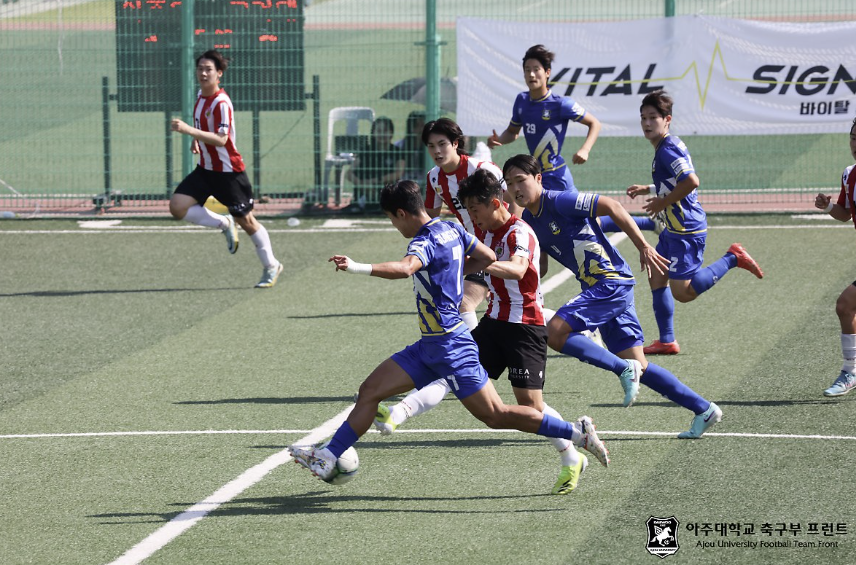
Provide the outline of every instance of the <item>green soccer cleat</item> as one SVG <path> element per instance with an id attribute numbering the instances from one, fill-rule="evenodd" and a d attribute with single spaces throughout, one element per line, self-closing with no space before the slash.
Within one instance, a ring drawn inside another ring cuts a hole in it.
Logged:
<path id="1" fill-rule="evenodd" d="M 224 215 L 228 224 L 226 228 L 222 230 L 227 242 L 227 247 L 230 254 L 234 254 L 238 250 L 239 242 L 238 230 L 234 218 L 230 215 Z"/>
<path id="2" fill-rule="evenodd" d="M 630 359 L 627 367 L 619 376 L 620 381 L 625 393 L 623 404 L 624 408 L 631 406 L 638 396 L 640 379 L 642 372 L 642 366 L 640 362 Z"/>
<path id="3" fill-rule="evenodd" d="M 283 270 L 283 266 L 281 262 L 278 262 L 275 266 L 263 269 L 263 274 L 259 282 L 255 286 L 255 288 L 270 288 L 275 285 L 279 276 Z"/>
<path id="4" fill-rule="evenodd" d="M 379 404 L 374 422 L 375 427 L 379 430 L 382 435 L 390 435 L 395 431 L 398 425 L 393 422 L 389 408 L 383 404 Z"/>
<path id="5" fill-rule="evenodd" d="M 681 439 L 698 439 L 711 427 L 715 424 L 721 421 L 723 415 L 722 411 L 715 403 L 711 402 L 709 408 L 704 412 L 695 416 L 692 421 L 690 430 L 688 431 L 679 433 L 677 437 Z"/>
<path id="6" fill-rule="evenodd" d="M 584 454 L 580 454 L 580 460 L 576 466 L 563 466 L 561 470 L 557 481 L 552 489 L 551 494 L 556 495 L 566 495 L 573 491 L 577 486 L 579 478 L 588 466 L 588 461 Z"/>
<path id="7" fill-rule="evenodd" d="M 846 394 L 856 386 L 856 376 L 843 370 L 841 372 L 832 385 L 822 393 L 826 396 L 831 397 L 841 396 Z"/>

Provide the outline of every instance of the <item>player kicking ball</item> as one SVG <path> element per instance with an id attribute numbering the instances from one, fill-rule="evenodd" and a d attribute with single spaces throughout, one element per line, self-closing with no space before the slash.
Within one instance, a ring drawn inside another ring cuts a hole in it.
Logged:
<path id="1" fill-rule="evenodd" d="M 722 418 L 722 412 L 716 404 L 703 398 L 663 367 L 648 362 L 642 350 L 644 336 L 635 310 L 633 294 L 635 279 L 630 268 L 595 220 L 599 216 L 609 216 L 628 236 L 640 253 L 641 268 L 648 273 L 667 271 L 669 262 L 649 245 L 628 213 L 616 200 L 595 194 L 548 191 L 543 189 L 538 161 L 528 155 L 517 155 L 505 162 L 503 172 L 509 192 L 524 209 L 523 218 L 534 230 L 542 247 L 551 257 L 574 273 L 583 291 L 559 309 L 548 324 L 548 344 L 552 349 L 617 374 L 625 391 L 623 406 L 630 406 L 637 396 L 640 382 L 695 414 L 689 431 L 678 434 L 681 439 L 696 439 Z M 580 333 L 584 330 L 600 329 L 606 349 L 597 346 Z"/>
<path id="2" fill-rule="evenodd" d="M 608 452 L 598 437 L 590 418 L 571 423 L 542 413 L 532 407 L 504 405 L 480 363 L 477 346 L 459 313 L 463 274 L 483 270 L 495 261 L 496 254 L 457 224 L 431 218 L 426 211 L 418 185 L 414 181 L 400 180 L 388 185 L 381 191 L 380 204 L 383 211 L 402 235 L 411 240 L 403 259 L 379 264 L 360 264 L 341 254 L 330 257 L 337 270 L 389 279 L 413 278 L 421 339 L 381 363 L 360 386 L 356 405 L 325 447 L 293 446 L 288 448 L 296 462 L 309 470 L 321 480 L 329 480 L 335 472 L 337 459 L 372 426 L 380 401 L 415 388 L 421 388 L 440 378 L 445 379 L 458 399 L 475 417 L 493 429 L 513 429 L 550 437 L 567 439 L 586 448 L 605 466 L 609 463 Z"/>
<path id="3" fill-rule="evenodd" d="M 561 420 L 560 414 L 544 402 L 543 395 L 548 347 L 540 279 L 540 248 L 535 234 L 527 224 L 509 212 L 503 201 L 504 186 L 490 170 L 479 169 L 461 183 L 456 196 L 465 207 L 481 241 L 496 252 L 497 260 L 485 270 L 490 299 L 486 313 L 471 333 L 479 349 L 479 360 L 490 378 L 496 380 L 506 371 L 519 405 L 530 407 Z M 405 420 L 436 407 L 445 395 L 444 381 L 440 380 L 408 396 L 390 409 L 383 405 L 379 405 L 375 425 L 384 434 L 392 433 Z M 556 495 L 567 495 L 576 488 L 580 476 L 587 466 L 587 459 L 578 452 L 571 441 L 561 438 L 551 438 L 551 442 L 561 456 L 562 463 L 559 477 L 551 492 Z M 439 386 L 443 391 L 439 394 L 426 396 L 421 392 Z M 579 421 L 588 424 L 586 416 Z"/>

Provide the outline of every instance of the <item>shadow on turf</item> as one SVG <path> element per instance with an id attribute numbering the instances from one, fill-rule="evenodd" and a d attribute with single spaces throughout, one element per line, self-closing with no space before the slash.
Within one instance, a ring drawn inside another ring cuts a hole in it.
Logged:
<path id="1" fill-rule="evenodd" d="M 531 439 L 514 439 L 508 438 L 444 440 L 404 441 L 361 441 L 355 446 L 359 449 L 403 449 L 444 447 L 451 448 L 482 448 L 535 446 L 542 447 L 547 439 L 536 436 Z M 250 449 L 262 449 L 279 450 L 284 449 L 288 445 L 256 445 Z"/>
<path id="2" fill-rule="evenodd" d="M 354 398 L 351 394 L 350 396 L 310 397 L 268 397 L 246 398 L 233 398 L 210 400 L 191 400 L 174 402 L 174 404 L 181 405 L 204 405 L 227 404 L 295 404 L 318 403 L 341 402 L 353 402 Z"/>
<path id="3" fill-rule="evenodd" d="M 317 319 L 332 318 L 355 317 L 367 317 L 390 316 L 414 316 L 413 310 L 408 312 L 376 312 L 354 313 L 344 313 L 322 314 L 314 315 L 292 316 L 285 316 L 289 319 Z"/>
<path id="4" fill-rule="evenodd" d="M 776 407 L 804 405 L 826 405 L 840 402 L 845 399 L 825 398 L 817 398 L 819 399 L 779 400 L 723 400 L 715 399 L 716 404 L 721 407 L 728 406 Z M 660 401 L 658 402 L 634 402 L 633 407 L 649 406 L 652 407 L 674 407 L 678 405 L 670 401 Z M 590 405 L 592 408 L 624 408 L 620 403 L 595 403 Z"/>
<path id="5" fill-rule="evenodd" d="M 221 291 L 246 290 L 246 287 L 224 287 L 220 288 L 178 288 L 156 289 L 129 289 L 107 290 L 54 291 L 38 291 L 15 293 L 0 293 L 0 298 L 19 297 L 65 297 L 87 295 L 112 294 L 143 293 L 186 292 L 202 292 Z"/>

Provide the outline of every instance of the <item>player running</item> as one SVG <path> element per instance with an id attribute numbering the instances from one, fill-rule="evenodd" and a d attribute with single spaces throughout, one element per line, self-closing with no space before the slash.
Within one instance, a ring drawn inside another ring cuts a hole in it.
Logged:
<path id="1" fill-rule="evenodd" d="M 574 273 L 583 291 L 559 309 L 547 325 L 549 346 L 553 349 L 614 373 L 619 377 L 625 393 L 623 406 L 630 406 L 637 397 L 640 382 L 695 414 L 689 431 L 678 434 L 681 439 L 696 439 L 722 418 L 722 412 L 716 404 L 701 397 L 664 368 L 648 362 L 643 351 L 644 336 L 634 307 L 633 290 L 635 282 L 631 269 L 605 235 L 595 218 L 608 215 L 625 232 L 639 251 L 642 269 L 649 274 L 666 271 L 670 263 L 648 244 L 626 210 L 614 199 L 594 194 L 547 191 L 543 189 L 537 161 L 529 155 L 518 155 L 507 160 L 503 169 L 509 192 L 524 209 L 522 217 L 534 230 L 544 251 Z M 607 349 L 601 348 L 581 334 L 582 330 L 599 328 Z"/>
<path id="2" fill-rule="evenodd" d="M 325 448 L 306 446 L 292 446 L 288 448 L 296 461 L 322 480 L 328 479 L 334 472 L 337 458 L 369 429 L 382 400 L 416 387 L 421 388 L 439 378 L 447 380 L 454 394 L 473 415 L 491 428 L 509 428 L 550 437 L 561 437 L 584 446 L 606 467 L 609 461 L 606 448 L 598 438 L 590 418 L 583 417 L 578 422 L 570 423 L 542 413 L 531 407 L 504 405 L 479 361 L 477 346 L 459 313 L 462 274 L 485 269 L 496 259 L 494 252 L 458 225 L 431 217 L 427 214 L 417 183 L 407 180 L 400 180 L 385 187 L 381 192 L 380 205 L 393 224 L 404 237 L 412 239 L 402 260 L 370 265 L 358 263 L 338 254 L 330 258 L 337 270 L 389 279 L 413 278 L 421 339 L 381 363 L 361 385 L 356 405 Z"/>
<path id="3" fill-rule="evenodd" d="M 224 89 L 220 87 L 220 81 L 228 65 L 228 60 L 216 50 L 209 50 L 196 59 L 196 76 L 200 86 L 193 112 L 195 128 L 175 117 L 171 123 L 171 130 L 190 136 L 193 140 L 191 150 L 199 155 L 199 165 L 177 187 L 169 202 L 170 213 L 177 219 L 182 219 L 197 225 L 221 229 L 225 236 L 229 252 L 233 254 L 238 250 L 239 239 L 236 223 L 248 234 L 255 245 L 257 254 L 263 266 L 263 274 L 255 288 L 269 288 L 275 285 L 283 267 L 273 254 L 270 238 L 266 229 L 253 215 L 253 190 L 247 177 L 243 160 L 235 145 L 234 111 L 231 100 Z M 228 208 L 229 215 L 216 214 L 203 206 L 210 195 Z"/>
<path id="4" fill-rule="evenodd" d="M 836 312 L 839 319 L 841 331 L 841 347 L 844 360 L 841 372 L 830 387 L 825 390 L 823 394 L 830 397 L 845 395 L 856 386 L 856 281 L 843 290 L 836 302 Z M 837 202 L 833 202 L 831 196 L 822 194 L 816 195 L 815 206 L 841 222 L 845 222 L 852 219 L 856 225 L 856 205 L 854 205 L 854 189 L 856 185 L 856 165 L 850 165 L 844 169 L 841 181 L 841 187 Z M 856 160 L 856 118 L 850 130 L 849 143 L 851 155 Z"/>
<path id="5" fill-rule="evenodd" d="M 461 183 L 457 195 L 478 230 L 480 240 L 496 253 L 497 260 L 484 270 L 491 295 L 487 311 L 472 333 L 479 350 L 479 360 L 490 378 L 496 380 L 506 371 L 519 405 L 530 407 L 561 420 L 560 414 L 544 402 L 543 395 L 548 347 L 540 282 L 540 251 L 537 238 L 529 226 L 508 211 L 503 202 L 503 187 L 497 176 L 485 169 L 480 169 Z M 448 391 L 440 380 L 407 397 L 391 408 L 379 404 L 375 425 L 384 434 L 390 434 L 407 419 L 425 412 L 438 405 Z M 565 495 L 575 489 L 581 474 L 587 466 L 587 461 L 566 438 L 551 438 L 551 442 L 560 454 L 562 463 L 559 477 L 552 490 L 552 494 Z M 442 387 L 442 392 L 428 396 L 423 394 L 428 388 Z"/>
<path id="6" fill-rule="evenodd" d="M 763 278 L 763 271 L 740 243 L 733 243 L 724 256 L 705 268 L 701 268 L 706 242 L 707 225 L 705 213 L 697 197 L 699 181 L 686 145 L 677 137 L 670 134 L 673 100 L 660 89 L 645 96 L 640 107 L 643 136 L 656 148 L 652 166 L 653 184 L 629 186 L 626 192 L 631 198 L 654 192 L 644 208 L 649 215 L 662 217 L 665 225 L 656 248 L 660 254 L 670 259 L 669 272 L 649 272 L 649 283 L 653 297 L 653 308 L 659 331 L 659 339 L 643 349 L 646 354 L 677 354 L 680 350 L 674 331 L 674 300 L 690 302 L 712 287 L 734 267 L 747 270 L 758 278 Z"/>

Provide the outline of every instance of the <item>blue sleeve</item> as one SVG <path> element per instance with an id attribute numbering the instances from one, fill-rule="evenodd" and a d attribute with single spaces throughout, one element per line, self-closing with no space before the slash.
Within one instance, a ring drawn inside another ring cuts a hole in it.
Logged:
<path id="1" fill-rule="evenodd" d="M 433 258 L 434 254 L 434 241 L 429 237 L 425 235 L 420 235 L 411 240 L 406 255 L 412 255 L 416 257 L 421 261 L 423 268 L 428 266 Z"/>
<path id="2" fill-rule="evenodd" d="M 561 117 L 566 120 L 577 122 L 585 116 L 587 112 L 582 106 L 570 97 L 563 97 L 561 108 Z"/>
<path id="3" fill-rule="evenodd" d="M 589 193 L 572 193 L 564 191 L 556 194 L 554 201 L 554 206 L 557 213 L 566 217 L 596 217 L 597 204 L 599 197 L 597 194 Z"/>
<path id="4" fill-rule="evenodd" d="M 510 125 L 516 127 L 522 126 L 522 118 L 523 106 L 525 99 L 525 93 L 520 93 L 516 98 L 513 105 L 512 113 L 512 117 L 510 121 Z"/>
<path id="5" fill-rule="evenodd" d="M 681 141 L 664 146 L 658 157 L 659 165 L 665 170 L 670 170 L 677 182 L 679 182 L 695 172 L 690 155 Z"/>

